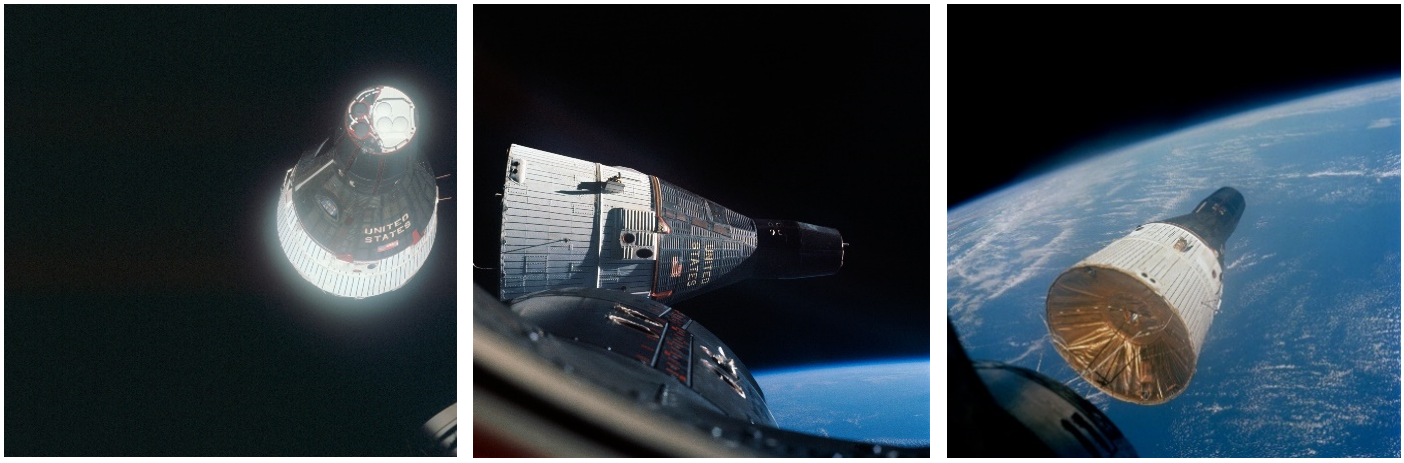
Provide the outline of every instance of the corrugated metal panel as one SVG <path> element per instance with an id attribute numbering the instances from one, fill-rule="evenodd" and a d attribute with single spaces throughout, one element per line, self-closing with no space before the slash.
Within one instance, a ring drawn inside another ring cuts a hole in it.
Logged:
<path id="1" fill-rule="evenodd" d="M 594 287 L 598 257 L 589 251 L 598 234 L 596 195 L 587 188 L 597 181 L 596 164 L 514 145 L 510 149 L 503 196 L 503 227 L 502 232 L 500 297 L 505 300 L 532 292 L 566 285 Z"/>
<path id="2" fill-rule="evenodd" d="M 657 247 L 657 235 L 652 229 L 655 222 L 654 212 L 616 208 L 608 211 L 605 222 L 604 237 L 601 248 L 601 255 L 607 264 L 610 260 L 652 260 L 656 258 Z M 652 270 L 648 270 L 648 277 L 652 278 Z"/>
<path id="3" fill-rule="evenodd" d="M 652 226 L 646 225 L 633 237 L 637 240 L 626 250 L 618 233 L 632 225 L 645 224 L 652 219 L 652 189 L 649 177 L 627 168 L 610 167 L 513 144 L 510 150 L 503 199 L 501 298 L 505 300 L 543 289 L 574 287 L 602 287 L 646 294 L 652 287 L 654 264 L 651 258 L 645 262 L 637 258 L 639 248 L 654 258 Z M 620 225 L 605 233 L 611 210 L 618 210 Z M 616 185 L 608 190 L 602 187 L 608 182 Z M 636 258 L 624 260 L 625 251 Z"/>
<path id="4" fill-rule="evenodd" d="M 338 296 L 360 298 L 377 295 L 400 288 L 419 270 L 427 259 L 435 240 L 437 225 L 437 198 L 430 214 L 423 237 L 416 243 L 406 245 L 406 249 L 385 259 L 374 261 L 343 261 L 315 242 L 306 232 L 299 221 L 293 201 L 291 170 L 283 185 L 278 211 L 277 225 L 280 242 L 294 267 L 305 279 L 324 291 Z"/>
<path id="5" fill-rule="evenodd" d="M 1176 311 L 1187 326 L 1196 356 L 1200 352 L 1215 312 L 1218 310 L 1222 284 L 1215 276 L 1220 271 L 1218 261 L 1212 249 L 1200 241 L 1194 234 L 1174 225 L 1163 223 L 1151 223 L 1142 226 L 1128 235 L 1089 257 L 1078 265 L 1094 265 L 1121 269 L 1156 289 Z M 1176 250 L 1174 245 L 1183 239 L 1186 244 L 1184 251 Z"/>
<path id="6" fill-rule="evenodd" d="M 580 286 L 615 289 L 649 296 L 669 304 L 747 277 L 750 268 L 743 265 L 758 246 L 755 221 L 693 193 L 625 167 L 610 167 L 515 145 L 510 149 L 503 199 L 501 299 L 510 299 L 539 290 Z M 544 272 L 534 272 L 528 256 L 549 258 Z"/>
<path id="7" fill-rule="evenodd" d="M 610 181 L 622 184 L 623 190 L 600 195 L 600 218 L 606 223 L 606 230 L 602 231 L 600 288 L 617 289 L 632 293 L 646 294 L 652 289 L 655 269 L 656 248 L 643 244 L 655 242 L 651 232 L 642 231 L 653 227 L 635 227 L 630 234 L 636 241 L 632 244 L 624 244 L 621 240 L 622 234 L 632 226 L 649 219 L 653 214 L 652 182 L 648 176 L 632 170 L 619 167 L 600 166 L 600 178 L 604 181 Z"/>
<path id="8" fill-rule="evenodd" d="M 754 252 L 757 243 L 754 220 L 662 180 L 657 180 L 659 190 L 658 211 L 669 232 L 659 237 L 657 282 L 654 290 L 656 299 L 665 303 L 673 303 L 744 278 L 742 264 Z"/>
<path id="9" fill-rule="evenodd" d="M 620 192 L 601 195 L 601 208 L 603 213 L 615 208 L 642 210 L 652 210 L 652 188 L 649 176 L 627 169 L 618 167 L 600 166 L 600 182 L 618 177 L 617 182 L 622 183 L 625 188 Z"/>

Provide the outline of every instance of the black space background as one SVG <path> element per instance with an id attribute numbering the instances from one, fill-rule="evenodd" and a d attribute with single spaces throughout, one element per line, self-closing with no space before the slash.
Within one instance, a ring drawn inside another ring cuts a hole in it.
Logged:
<path id="1" fill-rule="evenodd" d="M 360 89 L 387 83 L 408 91 L 425 114 L 418 142 L 437 173 L 456 173 L 456 7 L 67 7 L 5 6 L 5 455 L 406 455 L 421 423 L 456 399 L 456 201 L 440 203 L 437 241 L 424 269 L 404 287 L 388 296 L 357 302 L 334 301 L 297 278 L 272 239 L 274 203 L 283 173 L 339 124 L 338 114 Z M 381 313 L 349 322 L 325 310 Z M 456 196 L 453 177 L 440 183 L 440 196 Z"/>
<path id="2" fill-rule="evenodd" d="M 953 207 L 1018 178 L 1023 178 L 1064 162 L 1268 103 L 1400 75 L 1400 9 L 1398 5 L 1310 7 L 1182 6 L 1004 6 L 964 5 L 947 7 L 947 106 L 948 206 Z"/>
<path id="3" fill-rule="evenodd" d="M 509 145 L 517 144 L 607 165 L 626 166 L 663 179 L 753 218 L 791 219 L 838 229 L 849 244 L 845 265 L 837 275 L 810 279 L 744 281 L 674 305 L 718 335 L 753 370 L 838 362 L 929 356 L 930 278 L 930 50 L 929 8 L 924 5 L 893 7 L 822 6 L 805 8 L 737 6 L 679 7 L 548 7 L 479 5 L 474 8 L 474 220 L 474 263 L 493 270 L 474 270 L 474 281 L 496 294 L 501 208 L 500 197 Z"/>

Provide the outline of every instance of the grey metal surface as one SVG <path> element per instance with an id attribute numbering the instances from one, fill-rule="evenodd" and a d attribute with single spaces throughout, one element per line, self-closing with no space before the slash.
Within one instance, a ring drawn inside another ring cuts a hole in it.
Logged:
<path id="1" fill-rule="evenodd" d="M 597 165 L 600 169 L 600 180 L 606 188 L 601 188 L 599 221 L 605 226 L 601 231 L 601 254 L 597 287 L 617 290 L 646 296 L 652 290 L 655 268 L 656 250 L 623 243 L 623 230 L 632 228 L 635 242 L 656 242 L 653 232 L 657 225 L 640 222 L 648 219 L 653 209 L 652 181 L 649 176 L 626 168 Z M 609 233 L 605 233 L 604 228 L 609 228 Z M 625 256 L 625 249 L 631 251 Z"/>
<path id="2" fill-rule="evenodd" d="M 503 196 L 503 214 L 500 299 L 511 299 L 524 294 L 556 287 L 596 287 L 598 276 L 600 220 L 598 211 L 599 197 L 587 187 L 599 181 L 597 164 L 524 147 L 513 145 L 509 151 L 508 171 Z"/>
<path id="3" fill-rule="evenodd" d="M 741 266 L 756 249 L 756 228 L 753 220 L 709 200 L 660 179 L 658 183 L 658 211 L 667 231 L 662 240 L 659 256 L 659 270 L 654 298 L 665 303 L 673 303 L 745 278 L 750 274 Z"/>
<path id="4" fill-rule="evenodd" d="M 596 288 L 617 290 L 671 304 L 752 276 L 768 278 L 797 278 L 834 274 L 842 264 L 842 239 L 836 230 L 787 220 L 768 232 L 788 235 L 768 237 L 771 248 L 764 247 L 755 220 L 661 179 L 623 167 L 606 166 L 512 144 L 504 179 L 499 299 L 506 300 L 537 291 L 558 288 Z"/>

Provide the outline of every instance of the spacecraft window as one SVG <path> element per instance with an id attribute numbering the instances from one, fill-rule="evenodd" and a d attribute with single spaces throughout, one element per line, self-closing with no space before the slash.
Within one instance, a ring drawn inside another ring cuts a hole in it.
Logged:
<path id="1" fill-rule="evenodd" d="M 640 258 L 647 259 L 652 257 L 653 253 L 651 249 L 645 248 L 641 248 L 636 251 L 635 255 Z"/>
<path id="2" fill-rule="evenodd" d="M 328 217 L 332 218 L 334 220 L 338 218 L 339 208 L 335 200 L 327 195 L 320 193 L 316 194 L 316 200 Z"/>
<path id="3" fill-rule="evenodd" d="M 626 233 L 621 236 L 621 241 L 626 244 L 631 244 L 635 242 L 636 238 L 632 233 Z"/>
<path id="4" fill-rule="evenodd" d="M 387 158 L 379 157 L 371 157 L 367 159 L 357 159 L 364 151 L 353 142 L 346 138 L 342 138 L 336 141 L 334 149 L 338 150 L 334 155 L 337 160 L 349 165 L 348 174 L 352 174 L 352 180 L 361 179 L 374 182 L 386 178 L 395 178 L 410 170 L 411 162 L 407 159 L 396 162 L 387 162 Z"/>

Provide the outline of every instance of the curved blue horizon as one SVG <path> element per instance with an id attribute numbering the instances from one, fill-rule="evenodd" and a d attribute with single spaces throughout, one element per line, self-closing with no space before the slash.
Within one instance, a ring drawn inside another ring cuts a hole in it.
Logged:
<path id="1" fill-rule="evenodd" d="M 829 437 L 856 440 L 878 444 L 911 447 L 929 446 L 931 441 L 930 386 L 930 358 L 888 358 L 868 361 L 800 366 L 754 373 L 777 424 L 784 429 Z"/>
<path id="2" fill-rule="evenodd" d="M 909 363 L 930 363 L 930 359 L 926 357 L 904 357 L 902 358 L 884 358 L 864 361 L 860 360 L 843 361 L 843 363 L 819 363 L 787 366 L 757 371 L 752 371 L 752 375 L 757 377 L 809 371 L 816 369 L 833 369 Z"/>
<path id="3" fill-rule="evenodd" d="M 1399 457 L 1400 444 L 1399 332 L 1400 328 L 1400 78 L 1390 78 L 1275 102 L 1113 149 L 1008 186 L 947 212 L 947 317 L 958 330 L 969 355 L 1032 369 L 1067 385 L 1105 413 L 1142 457 Z M 1138 225 L 1193 208 L 1201 197 L 1227 185 L 1241 192 L 1248 203 L 1237 228 L 1220 255 L 1223 290 L 1205 302 L 1215 308 L 1196 361 L 1194 378 L 1178 398 L 1153 406 L 1117 399 L 1087 381 L 1051 339 L 1044 306 L 1057 276 Z"/>

